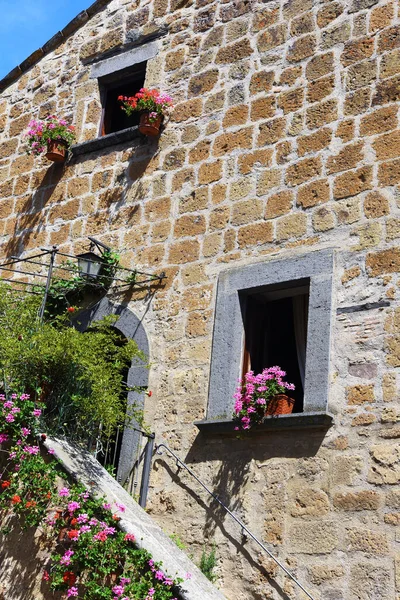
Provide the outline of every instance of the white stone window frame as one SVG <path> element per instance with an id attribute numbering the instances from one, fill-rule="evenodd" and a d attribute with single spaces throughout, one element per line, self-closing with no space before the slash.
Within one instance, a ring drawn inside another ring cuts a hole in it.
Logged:
<path id="1" fill-rule="evenodd" d="M 327 413 L 330 375 L 330 363 L 331 333 L 334 313 L 333 300 L 333 285 L 334 253 L 331 249 L 312 252 L 298 257 L 262 262 L 244 266 L 224 272 L 220 275 L 218 283 L 212 349 L 207 416 L 205 420 L 196 423 L 200 430 L 207 430 L 206 424 L 232 421 L 232 416 L 234 403 L 233 396 L 241 373 L 244 338 L 244 327 L 239 298 L 240 292 L 286 283 L 294 284 L 298 280 L 309 279 L 310 285 L 303 412 L 271 419 L 276 422 L 291 421 L 298 423 L 308 417 L 309 423 L 316 425 L 331 424 L 331 418 Z M 330 418 L 314 419 L 319 415 L 325 415 Z"/>

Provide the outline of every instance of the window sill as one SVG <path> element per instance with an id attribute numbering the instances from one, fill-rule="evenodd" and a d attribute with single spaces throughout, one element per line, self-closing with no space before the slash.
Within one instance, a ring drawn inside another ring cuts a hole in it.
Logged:
<path id="1" fill-rule="evenodd" d="M 308 413 L 300 413 L 267 417 L 261 424 L 253 427 L 250 431 L 256 433 L 290 430 L 307 429 L 329 429 L 333 424 L 333 416 L 327 413 L 310 412 Z M 202 420 L 194 423 L 199 430 L 205 434 L 231 434 L 238 435 L 239 432 L 234 429 L 236 425 L 234 421 L 230 420 Z"/>
<path id="2" fill-rule="evenodd" d="M 145 137 L 139 131 L 138 126 L 132 127 L 108 134 L 104 136 L 89 140 L 82 143 L 71 146 L 71 152 L 74 157 L 92 152 L 98 151 L 102 149 Z"/>

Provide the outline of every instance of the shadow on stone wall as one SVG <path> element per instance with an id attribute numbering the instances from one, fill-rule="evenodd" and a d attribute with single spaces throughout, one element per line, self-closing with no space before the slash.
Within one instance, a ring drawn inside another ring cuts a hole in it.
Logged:
<path id="1" fill-rule="evenodd" d="M 43 178 L 32 195 L 25 199 L 24 205 L 16 207 L 17 216 L 14 226 L 14 230 L 8 242 L 5 247 L 5 253 L 8 258 L 12 256 L 18 256 L 23 253 L 33 238 L 38 238 L 38 245 L 41 244 L 40 237 L 40 233 L 45 230 L 45 222 L 46 216 L 42 211 L 51 200 L 64 173 L 65 166 L 61 163 L 53 163 L 47 170 Z"/>
<path id="2" fill-rule="evenodd" d="M 13 530 L 10 534 L 0 534 L 0 600 L 57 600 L 61 600 L 62 592 L 51 592 L 47 583 L 42 580 L 43 572 L 46 568 L 49 558 L 51 547 L 41 534 L 40 529 L 31 528 L 22 530 L 14 516 Z"/>
<path id="3" fill-rule="evenodd" d="M 243 502 L 245 494 L 251 493 L 253 472 L 250 467 L 253 460 L 267 468 L 269 460 L 279 458 L 283 461 L 287 459 L 308 459 L 316 456 L 326 434 L 324 430 L 298 431 L 292 432 L 271 432 L 259 434 L 254 432 L 242 439 L 232 436 L 206 435 L 199 433 L 184 460 L 196 473 L 200 478 L 237 517 L 247 524 L 246 512 L 248 508 Z M 246 538 L 241 537 L 240 527 L 230 518 L 218 502 L 204 492 L 196 481 L 182 470 L 173 467 L 170 458 L 155 456 L 154 469 L 166 469 L 173 483 L 195 500 L 205 517 L 204 531 L 204 539 L 212 541 L 217 530 L 231 543 L 233 547 L 266 582 L 279 593 L 280 600 L 289 600 L 289 597 L 276 580 L 276 567 L 270 568 L 270 560 L 265 567 L 261 555 L 268 559 L 256 545 L 252 544 L 248 550 L 245 545 Z M 202 466 L 212 465 L 210 469 L 203 471 Z M 261 534 L 257 531 L 252 531 L 256 536 Z M 277 465 L 275 460 L 271 465 Z M 268 541 L 267 546 L 272 547 Z"/>

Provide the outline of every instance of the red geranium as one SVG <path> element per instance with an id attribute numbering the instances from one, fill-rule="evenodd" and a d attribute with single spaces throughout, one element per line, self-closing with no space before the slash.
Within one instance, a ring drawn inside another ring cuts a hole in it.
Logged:
<path id="1" fill-rule="evenodd" d="M 79 535 L 79 531 L 77 530 L 69 530 L 67 534 L 69 538 L 69 539 L 74 540 L 78 539 Z"/>
<path id="2" fill-rule="evenodd" d="M 12 503 L 15 504 L 19 504 L 21 501 L 21 499 L 19 495 L 14 495 L 11 500 Z"/>
<path id="3" fill-rule="evenodd" d="M 1 483 L 1 487 L 4 489 L 9 487 L 10 485 L 10 481 L 5 481 Z"/>
<path id="4" fill-rule="evenodd" d="M 76 576 L 72 571 L 68 571 L 63 574 L 63 581 L 69 585 L 70 586 L 74 585 L 74 584 L 76 581 Z"/>

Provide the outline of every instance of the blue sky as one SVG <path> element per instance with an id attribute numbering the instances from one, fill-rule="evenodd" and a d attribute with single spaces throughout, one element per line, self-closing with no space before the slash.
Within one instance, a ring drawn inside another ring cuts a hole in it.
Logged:
<path id="1" fill-rule="evenodd" d="M 9 71 L 19 64 L 35 50 L 43 45 L 57 32 L 61 29 L 80 12 L 92 4 L 94 0 L 0 0 L 0 79 L 6 75 Z"/>

